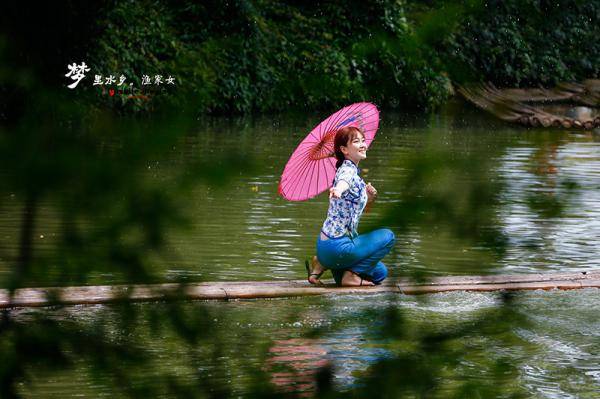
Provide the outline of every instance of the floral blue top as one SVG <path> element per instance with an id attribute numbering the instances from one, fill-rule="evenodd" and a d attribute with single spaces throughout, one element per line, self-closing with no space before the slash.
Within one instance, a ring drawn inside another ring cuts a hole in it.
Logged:
<path id="1" fill-rule="evenodd" d="M 357 235 L 357 229 L 359 221 L 368 199 L 364 180 L 359 175 L 359 169 L 351 160 L 345 160 L 337 170 L 332 186 L 336 186 L 339 181 L 344 180 L 349 184 L 349 188 L 342 194 L 341 198 L 330 198 L 328 213 L 322 228 L 322 232 L 330 238 L 338 238 L 347 235 L 353 237 Z"/>

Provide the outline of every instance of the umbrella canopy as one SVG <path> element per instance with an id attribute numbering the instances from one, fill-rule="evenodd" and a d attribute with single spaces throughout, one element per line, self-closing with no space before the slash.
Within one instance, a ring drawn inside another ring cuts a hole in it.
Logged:
<path id="1" fill-rule="evenodd" d="M 379 123 L 379 112 L 374 104 L 365 102 L 350 105 L 336 112 L 320 123 L 306 136 L 293 153 L 285 166 L 279 185 L 279 192 L 285 199 L 293 201 L 301 201 L 309 199 L 328 189 L 331 185 L 336 172 L 336 159 L 334 155 L 334 140 L 336 132 L 341 128 L 351 126 L 360 128 L 364 134 L 367 147 L 369 147 L 375 136 Z"/>

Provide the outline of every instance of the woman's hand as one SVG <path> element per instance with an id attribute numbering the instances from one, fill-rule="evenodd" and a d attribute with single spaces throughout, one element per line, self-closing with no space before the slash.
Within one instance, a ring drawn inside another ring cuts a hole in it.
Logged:
<path id="1" fill-rule="evenodd" d="M 374 202 L 377 196 L 377 190 L 370 184 L 372 183 L 368 183 L 366 186 L 367 195 L 368 199 L 368 203 Z"/>

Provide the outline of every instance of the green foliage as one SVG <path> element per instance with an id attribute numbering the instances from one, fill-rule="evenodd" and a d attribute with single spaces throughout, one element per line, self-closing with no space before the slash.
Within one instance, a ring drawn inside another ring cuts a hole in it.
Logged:
<path id="1" fill-rule="evenodd" d="M 452 93 L 450 82 L 486 80 L 501 86 L 553 85 L 558 82 L 598 77 L 600 70 L 599 18 L 600 2 L 569 0 L 549 3 L 537 0 L 483 2 L 476 0 L 464 2 L 433 1 L 373 0 L 349 3 L 336 0 L 319 3 L 266 0 L 207 1 L 198 3 L 185 0 L 145 0 L 137 2 L 107 1 L 96 3 L 93 8 L 72 2 L 58 13 L 49 6 L 34 13 L 40 21 L 49 15 L 58 20 L 55 33 L 49 34 L 40 22 L 31 33 L 13 21 L 19 10 L 7 12 L 8 38 L 17 33 L 28 37 L 25 62 L 39 64 L 36 73 L 45 75 L 48 81 L 55 81 L 72 57 L 87 60 L 92 70 L 78 96 L 86 92 L 85 102 L 129 113 L 157 109 L 164 103 L 179 107 L 188 105 L 199 112 L 219 114 L 280 111 L 291 108 L 302 109 L 331 108 L 366 99 L 388 108 L 433 110 L 443 104 Z M 94 75 L 125 77 L 136 89 L 110 97 L 97 86 L 90 86 Z M 176 85 L 141 85 L 142 75 L 176 77 Z M 33 44 L 35 34 L 45 35 L 45 44 Z M 15 79 L 28 79 L 20 73 Z"/>
<path id="2" fill-rule="evenodd" d="M 180 56 L 182 49 L 172 26 L 173 22 L 171 14 L 160 2 L 148 1 L 141 2 L 116 2 L 103 17 L 94 22 L 104 29 L 101 39 L 90 44 L 90 64 L 93 70 L 89 73 L 106 77 L 113 74 L 117 79 L 122 75 L 127 78 L 126 84 L 132 83 L 140 91 L 142 75 L 148 75 L 152 77 L 158 74 L 165 76 L 169 76 L 172 60 Z M 104 95 L 98 97 L 101 103 L 123 109 L 135 111 L 149 107 L 145 98 L 128 98 L 128 94 L 111 97 Z M 149 97 L 160 96 L 162 90 L 150 86 L 144 88 L 144 95 Z M 182 61 L 184 69 L 188 59 L 183 53 Z M 116 84 L 110 87 L 117 88 Z"/>
<path id="3" fill-rule="evenodd" d="M 163 281 L 151 264 L 150 258 L 168 253 L 165 237 L 170 228 L 186 228 L 185 208 L 181 202 L 194 184 L 203 181 L 213 186 L 225 184 L 233 172 L 252 170 L 253 164 L 247 155 L 233 151 L 223 160 L 219 156 L 187 157 L 169 178 L 156 179 L 148 176 L 148 163 L 161 161 L 166 149 L 171 148 L 187 131 L 193 118 L 187 109 L 161 109 L 150 122 L 127 118 L 77 105 L 66 95 L 50 91 L 34 79 L 20 87 L 24 105 L 11 115 L 10 123 L 0 123 L 0 169 L 4 176 L 0 197 L 12 196 L 18 201 L 19 239 L 13 251 L 2 252 L 3 261 L 10 265 L 2 283 L 11 296 L 18 287 L 95 284 L 99 275 L 109 274 L 123 284 Z M 210 396 L 209 391 L 226 392 L 222 387 L 211 387 L 211 382 L 184 381 L 168 372 L 160 372 L 155 380 L 143 385 L 130 383 L 132 374 L 141 372 L 151 359 L 150 353 L 138 341 L 140 335 L 165 330 L 186 345 L 199 344 L 210 356 L 214 348 L 205 343 L 213 339 L 206 314 L 182 309 L 177 301 L 159 309 L 150 309 L 147 314 L 127 302 L 127 293 L 121 299 L 124 303 L 109 310 L 111 321 L 117 320 L 118 331 L 108 331 L 105 316 L 99 314 L 92 320 L 71 320 L 69 313 L 50 292 L 47 299 L 57 305 L 25 317 L 18 310 L 4 309 L 0 317 L 0 397 L 21 397 L 20 384 L 27 379 L 32 369 L 51 372 L 84 363 L 90 366 L 92 375 L 110 375 L 114 389 L 130 397 L 147 397 L 156 394 L 185 397 L 192 391 L 198 396 Z M 46 251 L 40 251 L 34 239 L 42 211 L 51 213 L 55 219 L 56 237 Z M 11 82 L 2 78 L 0 86 L 10 87 Z"/>
<path id="4" fill-rule="evenodd" d="M 552 86 L 561 81 L 578 81 L 588 78 L 598 77 L 600 72 L 600 45 L 597 39 L 600 35 L 600 1 L 590 1 L 568 0 L 555 2 L 510 0 L 485 2 L 484 7 L 473 13 L 445 43 L 443 51 L 451 62 L 459 66 L 455 70 L 466 69 L 462 74 L 457 73 L 453 78 L 459 80 L 475 78 L 492 82 L 500 86 Z"/>
<path id="5" fill-rule="evenodd" d="M 262 0 L 255 2 L 246 1 L 193 3 L 189 2 L 121 2 L 108 9 L 100 24 L 105 28 L 96 45 L 90 48 L 90 56 L 99 74 L 124 74 L 128 76 L 171 74 L 177 77 L 177 87 L 161 92 L 150 91 L 151 100 L 120 98 L 115 100 L 105 96 L 106 102 L 121 109 L 150 109 L 155 102 L 165 101 L 176 104 L 190 103 L 201 112 L 232 113 L 281 110 L 291 108 L 317 108 L 337 106 L 358 100 L 368 100 L 392 107 L 404 106 L 431 109 L 441 104 L 448 94 L 448 79 L 437 71 L 422 54 L 406 54 L 406 48 L 395 43 L 412 35 L 404 15 L 404 4 L 400 1 L 370 1 L 351 4 L 335 1 L 322 4 L 299 4 L 292 2 Z"/>

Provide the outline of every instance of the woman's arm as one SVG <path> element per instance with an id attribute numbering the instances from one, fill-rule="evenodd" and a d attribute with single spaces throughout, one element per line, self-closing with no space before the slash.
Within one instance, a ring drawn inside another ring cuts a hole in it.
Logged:
<path id="1" fill-rule="evenodd" d="M 340 180 L 337 184 L 336 186 L 330 188 L 329 192 L 329 198 L 341 198 L 341 195 L 350 187 L 348 183 L 344 180 Z"/>
<path id="2" fill-rule="evenodd" d="M 377 190 L 370 184 L 372 183 L 368 183 L 366 186 L 367 196 L 368 198 L 366 206 L 364 212 L 367 213 L 369 212 L 372 204 L 375 200 L 377 196 Z"/>

